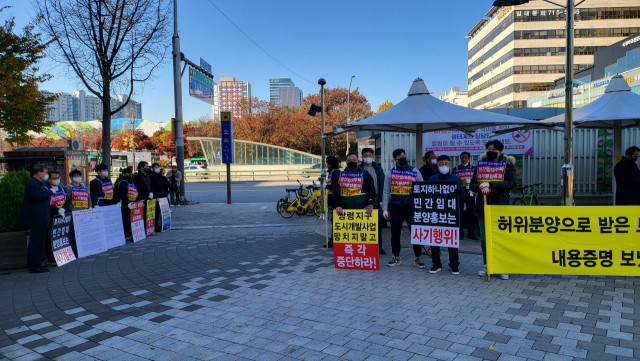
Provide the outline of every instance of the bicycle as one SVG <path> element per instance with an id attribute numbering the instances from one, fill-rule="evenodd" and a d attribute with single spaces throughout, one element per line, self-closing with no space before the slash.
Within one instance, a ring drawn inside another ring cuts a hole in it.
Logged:
<path id="1" fill-rule="evenodd" d="M 523 196 L 515 198 L 512 202 L 512 205 L 517 205 L 532 206 L 543 205 L 539 201 L 537 195 L 535 187 L 544 184 L 542 183 L 537 183 L 532 185 L 518 186 L 517 185 L 516 190 L 520 192 Z M 529 189 L 529 191 L 525 194 L 525 189 Z"/>
<path id="2" fill-rule="evenodd" d="M 285 190 L 287 194 L 285 197 L 278 200 L 276 207 L 277 212 L 280 213 L 282 212 L 282 207 L 284 203 L 290 203 L 290 193 L 294 192 L 295 193 L 301 193 L 303 185 L 298 181 L 299 185 L 301 186 L 297 189 L 285 189 Z"/>
<path id="3" fill-rule="evenodd" d="M 313 181 L 313 185 L 303 188 L 302 184 L 300 184 L 299 192 L 297 192 L 295 199 L 291 202 L 284 202 L 280 209 L 280 214 L 285 218 L 289 218 L 296 214 L 299 216 L 304 214 L 309 215 L 314 215 L 320 216 L 321 214 L 320 200 L 321 196 L 321 192 L 320 187 L 315 185 Z M 303 198 L 308 196 L 310 190 L 313 190 L 312 195 L 307 198 Z"/>

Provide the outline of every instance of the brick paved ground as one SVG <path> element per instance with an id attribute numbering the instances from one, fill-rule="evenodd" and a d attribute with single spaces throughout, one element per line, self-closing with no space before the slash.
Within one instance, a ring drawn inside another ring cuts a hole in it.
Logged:
<path id="1" fill-rule="evenodd" d="M 196 205 L 175 211 L 176 230 L 70 263 L 47 274 L 28 274 L 24 269 L 0 275 L 0 359 L 23 360 L 55 359 L 62 360 L 189 360 L 573 360 L 640 360 L 640 280 L 625 277 L 527 276 L 512 275 L 509 281 L 496 280 L 488 283 L 474 274 L 481 265 L 481 256 L 467 253 L 461 255 L 461 275 L 455 276 L 445 270 L 433 276 L 410 265 L 411 250 L 403 249 L 404 265 L 375 272 L 333 270 L 331 252 L 320 248 L 324 238 L 315 232 L 320 224 L 309 217 L 285 220 L 274 213 L 273 204 L 231 205 Z"/>

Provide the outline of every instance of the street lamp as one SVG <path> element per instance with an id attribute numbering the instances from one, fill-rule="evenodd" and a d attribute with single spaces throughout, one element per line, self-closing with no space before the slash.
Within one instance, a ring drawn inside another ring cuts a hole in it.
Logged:
<path id="1" fill-rule="evenodd" d="M 347 124 L 351 123 L 350 122 L 350 90 L 352 83 L 352 79 L 356 76 L 354 75 L 352 76 L 351 76 L 349 88 L 348 93 L 348 99 L 347 103 L 348 107 L 347 112 Z M 346 156 L 347 154 L 348 156 L 350 147 L 349 140 L 348 131 L 347 134 L 347 145 Z"/>
<path id="2" fill-rule="evenodd" d="M 577 5 L 574 5 L 574 0 L 567 0 L 567 5 L 563 6 L 548 0 L 543 1 L 565 8 L 566 28 L 566 45 L 565 52 L 566 56 L 565 71 L 565 116 L 564 139 L 564 163 L 562 167 L 562 203 L 566 206 L 572 206 L 574 202 L 574 183 L 575 169 L 572 163 L 573 159 L 573 147 L 572 143 L 573 139 L 573 90 L 573 74 L 574 52 L 573 42 L 574 32 L 574 10 L 575 6 L 580 5 L 584 0 L 580 1 Z M 514 6 L 529 3 L 529 0 L 497 0 L 493 2 L 493 6 Z"/>

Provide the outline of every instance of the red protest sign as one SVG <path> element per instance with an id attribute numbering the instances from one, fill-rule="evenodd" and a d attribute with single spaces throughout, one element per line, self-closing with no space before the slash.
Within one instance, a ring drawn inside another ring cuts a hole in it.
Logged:
<path id="1" fill-rule="evenodd" d="M 132 234 L 134 242 L 138 242 L 146 237 L 144 225 L 145 222 L 144 217 L 144 201 L 139 201 L 137 202 L 131 202 L 131 222 Z"/>
<path id="2" fill-rule="evenodd" d="M 376 270 L 380 270 L 378 244 L 334 243 L 334 260 L 336 269 Z"/>
<path id="3" fill-rule="evenodd" d="M 477 168 L 477 179 L 479 183 L 485 182 L 498 181 L 503 181 L 506 168 L 506 161 L 497 162 L 491 161 L 478 161 Z"/>

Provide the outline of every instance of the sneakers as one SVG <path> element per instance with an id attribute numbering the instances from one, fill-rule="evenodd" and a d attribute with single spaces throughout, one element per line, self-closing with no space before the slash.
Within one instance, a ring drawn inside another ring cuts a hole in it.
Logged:
<path id="1" fill-rule="evenodd" d="M 500 277 L 500 279 L 504 280 L 508 280 L 509 278 L 509 274 L 501 274 Z"/>
<path id="2" fill-rule="evenodd" d="M 384 250 L 380 248 L 379 251 L 379 255 L 383 255 L 387 253 L 384 251 Z"/>
<path id="3" fill-rule="evenodd" d="M 459 273 L 459 268 L 457 267 L 453 267 L 455 268 L 451 268 L 451 274 L 456 275 L 460 274 Z"/>
<path id="4" fill-rule="evenodd" d="M 414 262 L 414 265 L 419 268 L 422 269 L 426 268 L 425 267 L 425 265 L 421 259 L 422 258 L 416 258 Z"/>
<path id="5" fill-rule="evenodd" d="M 430 268 L 429 273 L 433 274 L 437 273 L 443 269 L 440 267 L 439 267 L 434 266 Z"/>
<path id="6" fill-rule="evenodd" d="M 484 267 L 484 268 L 477 272 L 478 276 L 486 276 L 487 274 L 487 268 L 485 264 Z"/>
<path id="7" fill-rule="evenodd" d="M 392 267 L 401 265 L 402 262 L 400 257 L 394 257 L 388 262 L 387 266 Z"/>

